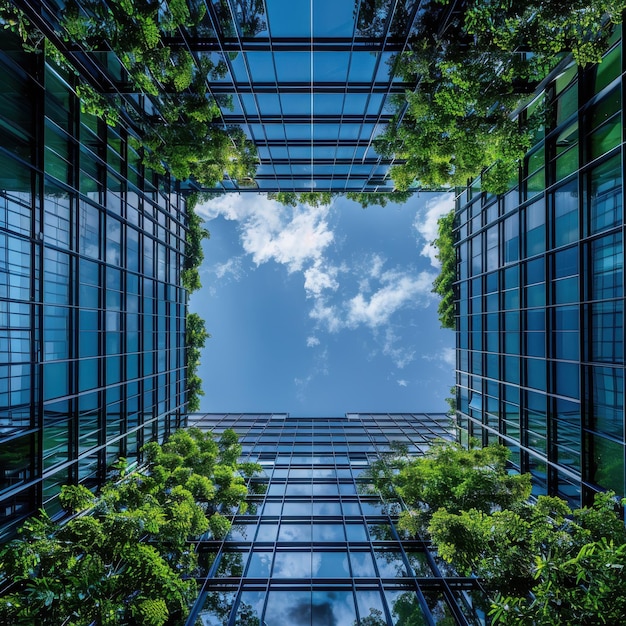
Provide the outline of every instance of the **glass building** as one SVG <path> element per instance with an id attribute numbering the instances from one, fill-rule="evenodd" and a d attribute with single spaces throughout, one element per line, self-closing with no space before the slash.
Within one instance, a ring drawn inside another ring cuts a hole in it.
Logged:
<path id="1" fill-rule="evenodd" d="M 226 176 L 213 191 L 292 192 L 326 191 L 337 192 L 391 192 L 394 188 L 388 173 L 394 158 L 384 158 L 375 150 L 375 140 L 397 113 L 402 117 L 401 103 L 406 90 L 416 87 L 395 74 L 396 57 L 408 48 L 410 36 L 416 34 L 424 3 L 419 0 L 205 0 L 190 0 L 187 4 L 201 19 L 194 26 L 181 26 L 164 37 L 161 44 L 174 53 L 189 52 L 197 66 L 208 61 L 214 69 L 208 76 L 210 96 L 220 108 L 215 123 L 223 128 L 241 128 L 257 148 L 259 163 L 254 179 L 233 180 Z M 62 1 L 46 0 L 37 3 L 15 0 L 28 16 L 85 74 L 90 84 L 109 98 L 128 104 L 129 110 L 144 97 L 132 88 L 124 59 L 105 43 L 95 47 L 68 43 L 63 21 L 68 9 Z M 437 6 L 437 27 L 443 28 L 461 3 L 455 1 L 444 7 Z M 85 15 L 97 0 L 75 0 L 78 14 Z M 146 96 L 156 116 L 160 115 L 158 98 Z"/>
<path id="2" fill-rule="evenodd" d="M 522 118 L 535 108 L 546 106 L 546 124 L 537 133 L 519 176 L 504 196 L 497 197 L 481 192 L 479 179 L 458 197 L 456 215 L 458 282 L 456 286 L 458 418 L 462 433 L 486 442 L 502 441 L 511 449 L 514 466 L 533 475 L 535 492 L 558 495 L 577 505 L 589 503 L 596 490 L 612 489 L 621 496 L 625 493 L 624 384 L 624 212 L 623 57 L 619 30 L 602 63 L 582 70 L 566 62 L 545 81 L 535 99 L 521 113 Z"/>
<path id="3" fill-rule="evenodd" d="M 283 414 L 209 414 L 189 416 L 189 424 L 219 434 L 227 428 L 235 429 L 243 446 L 242 460 L 260 463 L 264 470 L 256 482 L 261 486 L 244 515 L 235 516 L 233 527 L 225 541 L 202 540 L 198 546 L 202 570 L 199 574 L 200 594 L 188 618 L 187 625 L 220 626 L 224 624 L 279 626 L 352 626 L 362 622 L 379 626 L 403 624 L 483 624 L 484 616 L 474 607 L 479 596 L 475 579 L 458 577 L 438 559 L 423 541 L 406 538 L 394 525 L 399 510 L 364 492 L 363 471 L 390 448 L 392 441 L 407 445 L 409 455 L 421 455 L 433 440 L 452 437 L 451 418 L 442 414 L 349 414 L 341 418 L 298 418 Z"/>
<path id="4" fill-rule="evenodd" d="M 185 395 L 184 342 L 186 291 L 179 286 L 186 231 L 185 203 L 168 181 L 142 166 L 124 125 L 112 127 L 93 116 L 81 112 L 76 92 L 80 78 L 58 67 L 43 54 L 25 54 L 19 39 L 2 29 L 0 39 L 0 537 L 12 531 L 16 524 L 42 506 L 52 515 L 59 509 L 57 496 L 62 484 L 79 482 L 91 488 L 103 482 L 107 466 L 123 455 L 136 463 L 142 442 L 160 438 L 182 423 Z"/>
<path id="5" fill-rule="evenodd" d="M 260 160 L 253 188 L 266 191 L 393 191 L 393 185 L 387 174 L 392 160 L 381 158 L 372 143 L 395 113 L 394 94 L 403 94 L 408 87 L 392 71 L 394 58 L 404 50 L 420 5 L 417 0 L 299 0 L 267 0 L 263 1 L 229 0 L 209 4 L 212 35 L 197 42 L 226 64 L 227 70 L 212 88 L 214 94 L 228 96 L 232 109 L 222 107 L 223 120 L 241 125 L 256 144 Z M 234 183 L 223 181 L 224 188 L 230 188 Z"/>

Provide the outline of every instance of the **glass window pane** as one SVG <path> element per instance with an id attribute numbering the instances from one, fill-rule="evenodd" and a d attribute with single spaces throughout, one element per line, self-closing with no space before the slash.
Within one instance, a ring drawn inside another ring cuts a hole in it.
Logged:
<path id="1" fill-rule="evenodd" d="M 311 559 L 312 576 L 318 578 L 345 578 L 350 576 L 348 561 L 348 557 L 346 552 L 313 552 Z"/>
<path id="2" fill-rule="evenodd" d="M 311 626 L 353 626 L 356 619 L 356 614 L 353 596 L 351 591 L 313 591 L 312 596 L 312 617 Z"/>
<path id="3" fill-rule="evenodd" d="M 311 553 L 307 551 L 305 552 L 276 552 L 274 560 L 273 577 L 278 578 L 311 578 Z"/>
<path id="4" fill-rule="evenodd" d="M 290 38 L 301 37 L 307 38 L 311 36 L 311 9 L 310 0 L 301 0 L 297 2 L 290 0 L 266 0 L 270 33 L 272 37 L 286 37 Z"/>
<path id="5" fill-rule="evenodd" d="M 311 592 L 294 590 L 284 591 L 270 590 L 268 596 L 264 622 L 264 626 L 311 626 Z"/>

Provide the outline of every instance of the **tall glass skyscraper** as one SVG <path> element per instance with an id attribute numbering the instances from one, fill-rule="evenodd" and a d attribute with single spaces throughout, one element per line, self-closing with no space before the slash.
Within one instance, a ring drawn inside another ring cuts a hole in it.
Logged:
<path id="1" fill-rule="evenodd" d="M 546 119 L 525 159 L 519 177 L 504 196 L 497 197 L 481 192 L 479 179 L 458 197 L 456 216 L 458 246 L 457 321 L 457 371 L 459 422 L 462 432 L 485 442 L 502 441 L 512 450 L 514 466 L 533 475 L 535 494 L 554 493 L 576 505 L 588 503 L 597 490 L 613 489 L 619 496 L 625 493 L 624 371 L 624 212 L 623 56 L 619 29 L 602 63 L 584 69 L 562 64 L 520 116 L 545 106 Z"/>
<path id="2" fill-rule="evenodd" d="M 190 47 L 201 45 L 212 54 L 215 61 L 225 63 L 226 71 L 212 88 L 214 94 L 228 96 L 231 108 L 221 107 L 225 122 L 241 124 L 257 146 L 260 162 L 253 188 L 264 191 L 393 191 L 393 184 L 387 175 L 392 160 L 381 158 L 374 146 L 374 138 L 383 131 L 395 111 L 394 96 L 412 87 L 393 75 L 394 58 L 405 49 L 421 3 L 415 0 L 339 0 L 267 0 L 258 2 L 232 1 L 209 4 L 211 36 L 190 40 Z M 224 180 L 225 189 L 233 185 Z"/>
<path id="3" fill-rule="evenodd" d="M 184 327 L 186 292 L 180 285 L 187 219 L 183 200 L 167 180 L 142 166 L 123 123 L 113 128 L 92 115 L 82 113 L 75 91 L 80 79 L 41 54 L 24 53 L 21 41 L 3 29 L 0 33 L 0 537 L 42 506 L 53 515 L 58 509 L 57 496 L 62 484 L 79 482 L 93 488 L 104 480 L 107 466 L 121 456 L 136 462 L 143 442 L 163 437 L 182 423 L 185 398 Z"/>
<path id="4" fill-rule="evenodd" d="M 424 541 L 405 537 L 395 526 L 398 510 L 367 491 L 363 473 L 371 462 L 390 450 L 392 442 L 405 444 L 409 455 L 421 455 L 434 439 L 450 439 L 452 430 L 450 417 L 442 414 L 351 414 L 336 418 L 298 418 L 283 414 L 212 414 L 189 416 L 190 425 L 220 433 L 229 427 L 239 434 L 245 460 L 259 463 L 264 468 L 246 513 L 235 517 L 233 527 L 225 541 L 202 540 L 198 547 L 202 568 L 198 575 L 201 591 L 189 617 L 187 625 L 220 626 L 224 624 L 280 626 L 351 626 L 362 623 L 384 626 L 402 624 L 445 624 L 476 625 L 484 623 L 484 617 L 476 607 L 479 596 L 476 579 L 458 577 L 435 556 Z"/>
<path id="5" fill-rule="evenodd" d="M 337 192 L 392 192 L 393 184 L 388 173 L 395 159 L 382 157 L 376 150 L 375 140 L 389 122 L 401 118 L 404 93 L 416 85 L 404 81 L 395 71 L 400 54 L 409 49 L 411 34 L 415 34 L 424 3 L 419 0 L 191 0 L 185 3 L 197 18 L 194 24 L 171 29 L 160 43 L 173 54 L 188 53 L 198 68 L 204 63 L 212 69 L 207 76 L 210 96 L 217 106 L 216 126 L 241 129 L 256 146 L 259 162 L 255 176 L 238 180 L 225 176 L 212 191 L 293 192 L 324 191 Z M 63 20 L 69 15 L 89 16 L 98 0 L 78 0 L 70 7 L 54 0 L 35 3 L 15 0 L 28 16 L 65 53 L 93 87 L 107 96 L 129 104 L 129 111 L 144 98 L 129 77 L 128 59 L 104 40 L 87 44 L 69 35 Z M 461 3 L 455 1 L 444 7 L 436 4 L 439 23 L 432 26 L 442 29 Z M 152 103 L 147 109 L 157 117 L 162 114 L 157 97 L 145 96 Z M 165 19 L 166 6 L 164 2 L 156 21 Z"/>

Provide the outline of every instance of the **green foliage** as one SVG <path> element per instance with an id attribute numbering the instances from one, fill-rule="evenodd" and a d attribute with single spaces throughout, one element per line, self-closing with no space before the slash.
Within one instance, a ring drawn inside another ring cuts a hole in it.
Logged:
<path id="1" fill-rule="evenodd" d="M 407 508 L 401 515 L 399 526 L 412 533 L 423 533 L 431 539 L 440 557 L 452 564 L 459 574 L 479 577 L 491 604 L 491 617 L 494 624 L 552 626 L 620 624 L 626 611 L 626 528 L 616 512 L 616 502 L 612 493 L 597 494 L 593 506 L 572 511 L 565 501 L 554 497 L 540 496 L 535 503 L 529 503 L 530 475 L 510 475 L 505 468 L 509 453 L 503 446 L 464 449 L 457 445 L 443 442 L 433 446 L 424 457 L 410 459 L 400 450 L 373 464 L 368 477 L 374 488 L 386 498 L 400 497 Z"/>
<path id="2" fill-rule="evenodd" d="M 180 26 L 192 27 L 200 22 L 207 7 L 202 3 L 189 4 L 184 0 L 175 0 L 165 3 L 131 0 L 103 4 L 100 0 L 83 0 L 79 3 L 70 0 L 64 7 L 60 17 L 61 36 L 69 45 L 78 45 L 90 50 L 110 47 L 121 60 L 135 89 L 152 97 L 158 113 L 139 116 L 133 99 L 116 101 L 98 92 L 93 84 L 81 83 L 77 88 L 82 110 L 104 119 L 109 125 L 116 125 L 121 109 L 134 119 L 140 129 L 140 142 L 144 149 L 144 164 L 158 172 L 168 172 L 180 180 L 192 177 L 205 186 L 215 186 L 225 175 L 244 184 L 254 176 L 258 159 L 254 145 L 238 126 L 225 128 L 220 117 L 220 108 L 210 93 L 208 79 L 224 72 L 222 64 L 215 65 L 207 58 L 198 59 L 185 50 L 172 50 L 164 44 L 164 37 Z M 0 5 L 0 23 L 14 31 L 21 37 L 27 50 L 40 50 L 45 43 L 46 52 L 72 74 L 79 75 L 66 57 L 32 25 L 20 10 L 5 0 Z M 197 284 L 192 275 L 189 283 Z"/>
<path id="3" fill-rule="evenodd" d="M 439 317 L 442 327 L 454 330 L 456 326 L 455 315 L 455 296 L 454 285 L 457 279 L 456 272 L 456 253 L 454 245 L 454 210 L 438 219 L 438 236 L 434 243 L 438 250 L 437 257 L 441 264 L 440 272 L 433 282 L 433 291 L 441 297 L 438 307 Z"/>
<path id="4" fill-rule="evenodd" d="M 145 472 L 128 475 L 116 484 L 110 483 L 104 487 L 92 515 L 74 518 L 60 527 L 45 515 L 28 521 L 20 531 L 19 537 L 0 550 L 0 575 L 13 581 L 10 591 L 0 598 L 0 623 L 23 625 L 36 623 L 42 626 L 63 624 L 140 625 L 153 626 L 182 623 L 189 604 L 195 597 L 195 582 L 186 579 L 196 567 L 196 558 L 189 540 L 207 531 L 220 538 L 228 532 L 232 513 L 247 497 L 243 476 L 255 473 L 250 467 L 240 468 L 235 453 L 241 450 L 235 434 L 227 431 L 218 443 L 209 434 L 195 429 L 177 431 L 163 446 L 153 442 L 144 447 L 147 464 Z M 65 488 L 63 498 L 71 503 L 87 495 L 80 489 Z"/>
<path id="5" fill-rule="evenodd" d="M 67 511 L 72 513 L 84 510 L 92 506 L 95 500 L 93 493 L 83 485 L 64 485 L 61 489 L 59 500 L 63 508 Z"/>
<path id="6" fill-rule="evenodd" d="M 204 321 L 197 313 L 188 313 L 186 317 L 186 333 L 185 337 L 186 351 L 187 383 L 187 408 L 189 412 L 196 412 L 199 408 L 199 397 L 203 395 L 202 382 L 197 374 L 197 370 L 200 364 L 201 351 L 210 335 L 206 330 Z"/>
<path id="7" fill-rule="evenodd" d="M 359 204 L 364 208 L 371 206 L 378 206 L 385 207 L 389 202 L 399 204 L 403 204 L 409 200 L 412 195 L 412 191 L 394 191 L 392 192 L 349 192 L 345 194 L 345 197 Z"/>
<path id="8" fill-rule="evenodd" d="M 531 118 L 522 126 L 510 119 L 513 111 L 555 65 L 564 53 L 571 51 L 575 61 L 581 65 L 598 62 L 606 49 L 614 24 L 619 23 L 626 4 L 623 0 L 604 0 L 565 2 L 519 1 L 493 2 L 471 1 L 462 16 L 448 24 L 445 32 L 440 30 L 449 1 L 431 2 L 421 16 L 411 49 L 395 61 L 394 68 L 405 80 L 418 82 L 417 90 L 408 92 L 398 107 L 407 109 L 400 123 L 393 121 L 377 141 L 379 152 L 405 161 L 391 169 L 396 189 L 406 190 L 416 186 L 436 189 L 463 185 L 489 167 L 481 181 L 484 191 L 497 194 L 505 192 L 518 171 L 518 164 L 530 144 L 530 128 L 539 122 Z M 533 54 L 522 55 L 518 50 L 527 50 Z"/>
<path id="9" fill-rule="evenodd" d="M 583 66 L 589 63 L 600 63 L 614 25 L 621 23 L 626 3 L 622 0 L 558 0 L 546 3 L 539 0 L 486 3 L 475 0 L 468 9 L 465 22 L 467 32 L 478 37 L 478 45 L 494 47 L 506 51 L 528 49 L 541 56 L 550 57 L 570 51 L 576 63 Z"/>
<path id="10" fill-rule="evenodd" d="M 295 207 L 299 204 L 304 204 L 316 207 L 330 205 L 333 200 L 338 194 L 330 192 L 279 192 L 275 193 L 268 193 L 268 198 L 275 200 L 286 206 L 290 206 Z M 391 192 L 349 192 L 345 194 L 346 198 L 358 203 L 364 208 L 371 206 L 379 206 L 384 207 L 390 202 L 402 204 L 408 200 L 412 195 L 412 191 L 395 191 Z"/>
<path id="11" fill-rule="evenodd" d="M 185 284 L 191 275 L 198 276 L 198 283 L 199 281 L 198 269 L 204 258 L 202 247 L 202 240 L 211 238 L 208 230 L 202 226 L 203 221 L 194 209 L 196 202 L 196 198 L 189 196 L 187 200 L 188 225 L 187 223 L 185 258 L 182 278 L 183 284 L 189 291 L 193 291 L 201 286 L 200 284 L 193 289 L 189 289 L 195 285 L 189 285 Z"/>
<path id="12" fill-rule="evenodd" d="M 509 585 L 504 585 L 494 593 L 491 614 L 494 624 L 535 624 L 539 626 L 579 624 L 620 624 L 626 612 L 626 582 L 624 575 L 626 564 L 626 533 L 623 523 L 615 512 L 615 503 L 611 493 L 598 495 L 592 507 L 571 511 L 561 500 L 558 513 L 553 513 L 554 499 L 540 497 L 535 511 L 523 508 L 522 513 L 528 519 L 528 529 L 514 548 L 511 533 L 503 533 L 499 543 L 500 553 L 497 564 L 494 556 L 482 556 L 483 562 L 492 568 L 500 568 L 500 560 L 512 558 L 513 549 L 517 551 L 517 567 L 527 572 L 527 577 L 517 589 Z M 469 551 L 465 554 L 473 559 L 481 558 L 478 551 Z"/>
<path id="13" fill-rule="evenodd" d="M 432 446 L 424 456 L 410 459 L 400 450 L 372 464 L 368 472 L 368 477 L 374 488 L 387 499 L 401 498 L 409 509 L 401 514 L 399 527 L 413 534 L 426 533 L 433 514 L 440 509 L 456 514 L 473 508 L 486 513 L 496 509 L 508 507 L 527 498 L 530 494 L 530 475 L 510 475 L 505 467 L 510 452 L 503 446 L 493 444 L 487 447 L 466 449 L 452 442 L 441 442 Z"/>

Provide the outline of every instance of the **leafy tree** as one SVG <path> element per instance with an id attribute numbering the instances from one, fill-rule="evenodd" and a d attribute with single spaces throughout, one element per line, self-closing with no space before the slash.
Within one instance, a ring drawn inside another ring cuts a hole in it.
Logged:
<path id="1" fill-rule="evenodd" d="M 458 185 L 463 186 L 490 165 L 482 180 L 483 189 L 492 193 L 503 193 L 517 173 L 519 161 L 529 146 L 533 127 L 544 122 L 539 112 L 522 126 L 510 116 L 522 100 L 555 65 L 564 53 L 571 52 L 577 63 L 599 62 L 607 46 L 614 24 L 619 23 L 626 4 L 623 0 L 563 1 L 552 2 L 508 0 L 504 2 L 469 1 L 464 12 L 450 20 L 444 19 L 449 0 L 428 3 L 422 12 L 411 50 L 397 59 L 393 69 L 406 80 L 418 84 L 397 104 L 404 115 L 394 120 L 377 140 L 378 150 L 386 156 L 393 156 L 405 162 L 391 169 L 396 188 L 403 190 L 416 186 L 435 189 Z"/>
<path id="2" fill-rule="evenodd" d="M 63 508 L 69 512 L 76 512 L 84 510 L 93 505 L 94 499 L 93 493 L 83 485 L 64 485 L 59 496 L 59 500 Z"/>
<path id="3" fill-rule="evenodd" d="M 301 193 L 289 192 L 268 193 L 268 198 L 275 200 L 287 206 L 291 206 L 295 207 L 299 204 L 307 204 L 314 207 L 330 205 L 332 201 L 338 194 L 330 192 L 303 192 Z M 364 208 L 371 206 L 379 206 L 384 207 L 390 202 L 402 204 L 408 200 L 412 195 L 411 191 L 395 191 L 391 192 L 349 192 L 345 194 L 346 198 L 358 203 Z"/>
<path id="4" fill-rule="evenodd" d="M 197 374 L 197 370 L 200 364 L 200 359 L 201 351 L 210 335 L 206 330 L 204 320 L 196 313 L 187 313 L 186 320 L 186 333 L 185 337 L 186 349 L 187 385 L 188 398 L 187 399 L 187 410 L 193 413 L 199 409 L 199 397 L 203 395 L 202 382 Z"/>
<path id="5" fill-rule="evenodd" d="M 597 494 L 593 506 L 572 511 L 565 501 L 552 497 L 540 496 L 535 503 L 529 502 L 530 480 L 528 475 L 510 475 L 505 468 L 509 452 L 501 446 L 464 450 L 455 444 L 441 443 L 433 447 L 423 458 L 409 459 L 399 450 L 371 466 L 369 476 L 374 487 L 386 498 L 400 498 L 407 508 L 400 516 L 399 526 L 412 533 L 425 533 L 433 542 L 440 556 L 462 574 L 478 576 L 490 599 L 492 623 L 522 625 L 621 624 L 626 610 L 626 530 L 615 510 L 616 502 L 612 492 Z"/>
<path id="6" fill-rule="evenodd" d="M 241 451 L 235 434 L 226 430 L 219 441 L 196 429 L 178 431 L 162 446 L 155 442 L 146 445 L 144 451 L 147 462 L 145 471 L 128 475 L 119 482 L 104 486 L 91 515 L 71 519 L 63 526 L 56 525 L 44 514 L 28 521 L 20 531 L 20 535 L 0 552 L 0 575 L 14 583 L 0 601 L 0 623 L 23 625 L 36 623 L 42 626 L 62 624 L 135 625 L 158 626 L 181 623 L 196 592 L 194 580 L 187 579 L 198 563 L 190 539 L 209 530 L 216 539 L 226 535 L 234 508 L 242 505 L 247 495 L 246 481 L 260 468 L 249 464 L 240 471 L 236 453 Z M 79 490 L 65 488 L 67 503 L 86 495 Z"/>
<path id="7" fill-rule="evenodd" d="M 224 127 L 217 101 L 210 95 L 208 79 L 222 75 L 227 70 L 224 63 L 213 64 L 208 58 L 197 58 L 186 50 L 173 49 L 164 44 L 165 37 L 178 28 L 183 27 L 193 30 L 201 21 L 206 10 L 204 3 L 188 3 L 184 0 L 160 3 L 149 0 L 125 0 L 105 4 L 99 0 L 83 0 L 79 2 L 68 1 L 59 15 L 60 35 L 68 44 L 79 45 L 88 50 L 112 49 L 122 62 L 136 91 L 150 96 L 156 113 L 150 116 L 138 112 L 133 99 L 117 98 L 97 92 L 95 85 L 82 83 L 76 87 L 82 110 L 102 118 L 109 124 L 116 125 L 122 110 L 133 121 L 143 150 L 144 163 L 158 172 L 168 172 L 180 180 L 192 177 L 202 185 L 214 186 L 226 176 L 244 183 L 254 176 L 257 163 L 256 150 L 239 127 Z M 71 73 L 79 75 L 67 57 L 40 33 L 11 2 L 0 2 L 0 22 L 20 35 L 27 50 L 40 50 L 44 47 L 54 60 Z M 228 102 L 225 98 L 220 104 L 227 107 Z"/>
<path id="8" fill-rule="evenodd" d="M 506 447 L 494 444 L 483 448 L 474 447 L 466 449 L 452 442 L 442 442 L 433 446 L 424 456 L 412 459 L 397 453 L 374 463 L 370 468 L 369 477 L 375 488 L 388 498 L 400 497 L 409 508 L 400 515 L 399 527 L 413 534 L 427 532 L 433 514 L 441 508 L 456 514 L 473 508 L 485 512 L 508 507 L 530 496 L 530 475 L 510 475 L 506 466 L 509 453 Z"/>
<path id="9" fill-rule="evenodd" d="M 537 0 L 524 1 L 516 0 L 496 3 L 474 1 L 469 6 L 466 17 L 466 31 L 478 37 L 478 46 L 493 47 L 506 51 L 527 49 L 546 57 L 571 52 L 576 63 L 583 66 L 589 63 L 600 63 L 615 25 L 621 23 L 626 3 L 622 0 L 556 0 L 548 3 Z"/>

